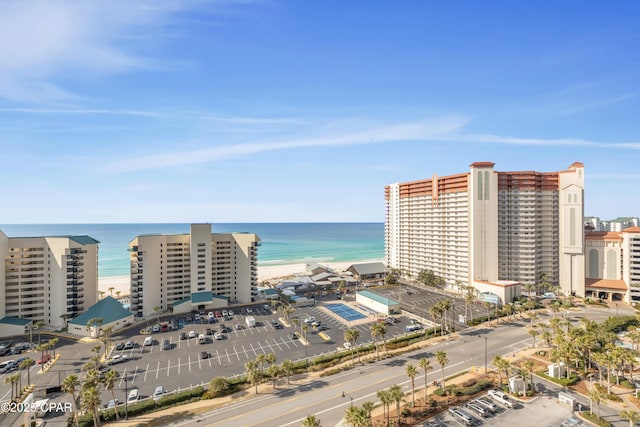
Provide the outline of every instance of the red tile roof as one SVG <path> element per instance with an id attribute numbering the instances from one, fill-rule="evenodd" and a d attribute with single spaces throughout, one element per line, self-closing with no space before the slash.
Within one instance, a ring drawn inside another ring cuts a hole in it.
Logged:
<path id="1" fill-rule="evenodd" d="M 627 286 L 623 280 L 599 279 L 590 279 L 586 278 L 585 281 L 586 287 L 596 288 L 608 290 L 614 290 L 627 291 Z"/>

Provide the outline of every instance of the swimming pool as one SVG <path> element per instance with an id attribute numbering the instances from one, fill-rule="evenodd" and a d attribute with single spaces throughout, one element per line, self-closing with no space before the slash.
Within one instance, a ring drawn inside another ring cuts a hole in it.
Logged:
<path id="1" fill-rule="evenodd" d="M 366 318 L 366 316 L 359 312 L 344 304 L 340 303 L 334 303 L 332 304 L 326 304 L 325 307 L 329 309 L 329 310 L 343 318 L 347 321 L 352 321 Z"/>

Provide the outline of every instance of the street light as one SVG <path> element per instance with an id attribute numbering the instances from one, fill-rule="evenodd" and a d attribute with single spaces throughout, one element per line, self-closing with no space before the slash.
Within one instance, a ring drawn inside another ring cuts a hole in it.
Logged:
<path id="1" fill-rule="evenodd" d="M 125 420 L 128 420 L 128 379 L 126 376 L 123 378 L 125 385 Z M 116 411 L 117 413 L 117 409 L 116 407 Z"/>
<path id="2" fill-rule="evenodd" d="M 479 338 L 484 338 L 485 342 L 485 362 L 484 371 L 486 375 L 487 373 L 488 360 L 487 347 L 487 341 L 488 339 L 486 335 L 484 336 L 479 336 Z"/>
<path id="3" fill-rule="evenodd" d="M 343 391 L 342 394 L 343 399 L 344 397 L 348 397 L 350 400 L 350 406 L 353 407 L 353 397 Z"/>

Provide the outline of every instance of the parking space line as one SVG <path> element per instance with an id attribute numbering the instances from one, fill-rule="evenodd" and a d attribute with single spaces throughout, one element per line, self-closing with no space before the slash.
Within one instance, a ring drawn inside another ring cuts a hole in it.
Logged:
<path id="1" fill-rule="evenodd" d="M 267 354 L 267 353 L 262 346 L 258 340 L 258 343 L 256 343 L 260 346 L 260 350 L 262 350 L 263 354 Z"/>
<path id="2" fill-rule="evenodd" d="M 240 361 L 240 357 L 239 356 L 238 351 L 234 345 L 233 349 L 234 348 L 235 353 L 238 360 L 239 361 Z"/>
<path id="3" fill-rule="evenodd" d="M 170 360 L 167 360 L 168 364 L 167 371 L 167 376 L 169 376 L 170 372 Z"/>
<path id="4" fill-rule="evenodd" d="M 219 353 L 217 349 L 216 348 L 216 352 L 219 363 L 219 365 L 222 365 L 221 360 L 220 354 Z"/>
<path id="5" fill-rule="evenodd" d="M 138 369 L 138 365 L 136 365 L 132 378 L 131 382 L 132 384 L 136 381 L 135 380 L 137 373 Z"/>
<path id="6" fill-rule="evenodd" d="M 211 359 L 209 356 L 208 361 L 210 369 L 212 367 L 211 363 Z"/>
<path id="7" fill-rule="evenodd" d="M 160 361 L 158 361 L 158 363 L 156 371 L 156 379 L 158 379 L 160 365 Z"/>
<path id="8" fill-rule="evenodd" d="M 250 345 L 252 349 L 252 350 L 254 353 L 254 357 L 257 357 L 257 353 L 255 349 L 251 343 L 250 344 Z"/>
<path id="9" fill-rule="evenodd" d="M 202 369 L 201 362 L 202 359 L 199 357 L 198 359 L 199 369 Z"/>
<path id="10" fill-rule="evenodd" d="M 188 356 L 189 368 L 189 372 L 191 372 L 191 364 L 190 355 Z"/>
<path id="11" fill-rule="evenodd" d="M 245 355 L 247 358 L 248 360 L 249 358 L 249 357 L 245 348 L 243 344 L 242 347 L 245 353 Z"/>
<path id="12" fill-rule="evenodd" d="M 147 382 L 146 381 L 147 375 L 149 371 L 149 363 L 148 363 L 146 368 L 144 377 L 143 381 Z"/>
<path id="13" fill-rule="evenodd" d="M 231 363 L 229 354 L 227 348 L 225 348 L 225 352 L 227 356 L 228 362 L 229 363 Z"/>
<path id="14" fill-rule="evenodd" d="M 281 338 L 283 343 L 287 348 L 288 349 L 290 348 L 288 342 L 287 344 L 281 336 Z"/>
<path id="15" fill-rule="evenodd" d="M 279 345 L 275 338 L 272 338 L 274 342 L 278 347 L 281 352 L 282 350 L 282 349 L 280 345 L 280 343 Z"/>
<path id="16" fill-rule="evenodd" d="M 126 373 L 127 369 L 126 367 L 123 371 L 123 372 L 120 378 L 118 386 L 121 386 L 122 383 L 124 378 L 126 377 Z"/>

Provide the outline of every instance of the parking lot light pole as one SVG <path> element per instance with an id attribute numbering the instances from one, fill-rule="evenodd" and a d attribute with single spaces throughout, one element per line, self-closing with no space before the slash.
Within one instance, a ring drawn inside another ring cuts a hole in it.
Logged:
<path id="1" fill-rule="evenodd" d="M 128 379 L 125 375 L 124 379 L 125 387 L 125 420 L 128 420 Z M 117 412 L 117 407 L 116 410 Z"/>
<path id="2" fill-rule="evenodd" d="M 487 341 L 488 339 L 486 335 L 485 335 L 478 337 L 480 338 L 484 338 L 485 342 L 485 361 L 484 370 L 485 376 L 487 373 L 488 360 L 487 345 Z"/>

